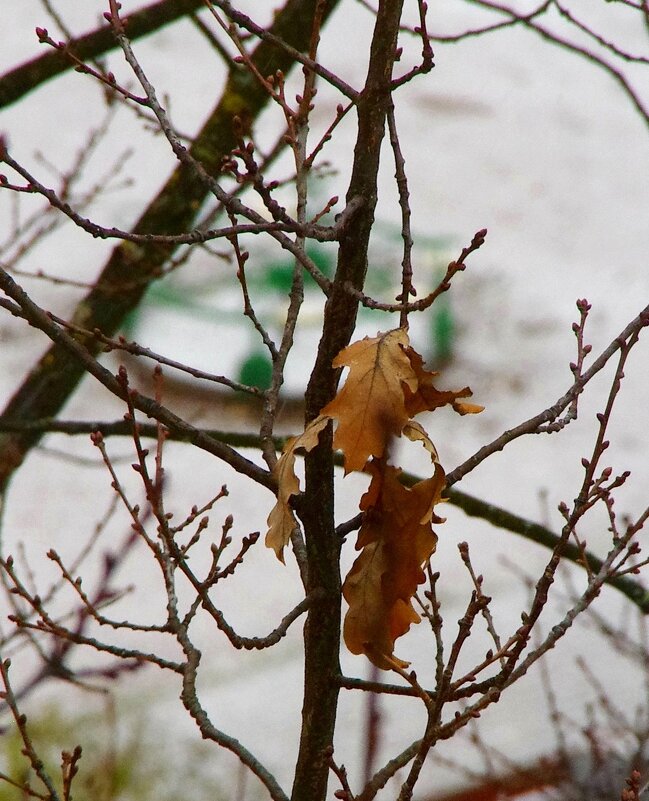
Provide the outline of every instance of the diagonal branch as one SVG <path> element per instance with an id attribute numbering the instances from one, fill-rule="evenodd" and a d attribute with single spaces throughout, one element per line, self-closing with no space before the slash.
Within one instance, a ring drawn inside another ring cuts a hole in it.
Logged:
<path id="1" fill-rule="evenodd" d="M 450 487 L 446 493 L 450 503 L 462 509 L 465 514 L 485 520 L 498 528 L 518 534 L 524 538 L 550 549 L 555 549 L 559 540 L 559 536 L 547 528 L 515 514 L 503 508 Z M 639 607 L 644 614 L 649 613 L 649 590 L 641 584 L 625 576 L 609 575 L 605 579 L 604 583 L 618 590 Z M 599 573 L 603 564 L 602 560 L 572 543 L 568 542 L 563 547 L 562 558 L 583 567 L 587 564 L 594 573 Z M 404 481 L 420 481 L 419 477 L 404 476 Z"/>
<path id="2" fill-rule="evenodd" d="M 0 288 L 20 306 L 28 322 L 46 334 L 55 343 L 54 347 L 61 349 L 73 362 L 78 369 L 91 374 L 117 397 L 124 398 L 126 390 L 121 382 L 108 370 L 99 363 L 84 345 L 80 343 L 53 322 L 45 311 L 35 304 L 15 282 L 6 271 L 0 268 Z M 179 429 L 195 445 L 217 456 L 241 473 L 270 488 L 274 486 L 274 481 L 269 472 L 251 462 L 229 446 L 213 439 L 184 421 L 156 401 L 129 389 L 127 395 L 135 408 L 156 419 L 172 430 Z"/>
<path id="3" fill-rule="evenodd" d="M 451 486 L 459 481 L 492 454 L 503 450 L 506 445 L 521 436 L 542 432 L 550 433 L 555 429 L 545 427 L 548 423 L 553 423 L 561 414 L 583 391 L 586 385 L 608 362 L 617 351 L 623 349 L 632 337 L 636 337 L 645 327 L 649 326 L 649 304 L 633 319 L 592 364 L 590 368 L 577 377 L 570 389 L 550 407 L 513 428 L 508 430 L 491 442 L 482 447 L 474 454 L 447 475 L 447 486 Z"/>
<path id="4" fill-rule="evenodd" d="M 54 50 L 24 63 L 0 77 L 0 108 L 10 105 L 52 78 L 74 68 L 74 64 L 64 51 Z M 129 37 L 134 40 L 153 32 L 202 7 L 204 0 L 160 0 L 129 15 L 124 21 L 128 26 Z M 66 50 L 82 60 L 91 60 L 117 47 L 111 27 L 107 25 L 71 41 L 66 45 Z"/>
<path id="5" fill-rule="evenodd" d="M 542 39 L 581 56 L 606 71 L 619 85 L 641 117 L 645 124 L 649 125 L 649 109 L 643 102 L 640 95 L 625 74 L 614 63 L 599 55 L 594 51 L 556 33 L 549 28 L 536 21 L 539 11 L 545 11 L 545 4 L 531 14 L 524 15 L 518 13 L 515 9 L 496 0 L 467 0 L 472 4 L 495 11 L 508 16 L 511 24 L 521 24 L 539 35 Z M 588 29 L 588 34 L 598 42 L 601 46 L 610 51 L 609 43 Z M 624 57 L 617 53 L 613 53 L 619 57 Z M 562 9 L 557 5 L 560 14 Z M 636 57 L 630 60 L 638 60 Z"/>

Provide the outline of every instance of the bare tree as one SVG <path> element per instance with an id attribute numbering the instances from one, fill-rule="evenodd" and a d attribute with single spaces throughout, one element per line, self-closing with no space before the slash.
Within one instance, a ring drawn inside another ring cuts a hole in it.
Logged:
<path id="1" fill-rule="evenodd" d="M 435 747 L 464 730 L 549 652 L 609 584 L 645 614 L 649 598 L 636 577 L 645 563 L 637 539 L 649 514 L 649 505 L 619 518 L 614 497 L 630 476 L 605 463 L 612 412 L 622 388 L 627 361 L 649 319 L 645 305 L 596 356 L 588 342 L 589 302 L 578 300 L 572 378 L 560 396 L 528 419 L 512 425 L 453 469 L 442 467 L 434 442 L 415 416 L 447 405 L 462 416 L 481 412 L 469 389 L 439 390 L 408 332 L 418 318 L 431 313 L 487 240 L 487 230 L 466 232 L 466 244 L 425 293 L 411 221 L 408 175 L 398 128 L 399 89 L 433 70 L 435 49 L 511 27 L 523 28 L 593 63 L 615 79 L 645 123 L 649 113 L 625 66 L 645 67 L 649 58 L 632 53 L 560 2 L 548 0 L 524 11 L 499 3 L 473 0 L 481 15 L 472 29 L 436 34 L 423 0 L 405 9 L 401 0 L 368 4 L 365 81 L 355 87 L 318 55 L 330 18 L 351 5 L 331 0 L 287 0 L 271 19 L 265 8 L 251 16 L 229 1 L 164 0 L 127 14 L 116 0 L 108 0 L 99 29 L 75 38 L 49 2 L 43 8 L 64 39 L 39 26 L 35 33 L 48 52 L 0 77 L 0 103 L 8 106 L 56 75 L 76 69 L 76 80 L 100 89 L 108 110 L 71 165 L 52 189 L 43 176 L 46 165 L 16 152 L 10 130 L 0 143 L 3 197 L 28 202 L 28 215 L 15 214 L 0 254 L 0 305 L 19 327 L 30 326 L 51 341 L 49 349 L 25 374 L 0 417 L 0 480 L 7 503 L 11 481 L 45 434 L 89 435 L 116 500 L 73 561 L 49 549 L 58 577 L 46 588 L 21 561 L 5 554 L 1 562 L 11 613 L 2 648 L 32 667 L 16 678 L 7 659 L 2 663 L 5 711 L 13 714 L 34 779 L 7 778 L 32 798 L 69 799 L 82 750 L 65 751 L 59 781 L 43 766 L 21 709 L 27 694 L 50 678 L 84 685 L 153 666 L 177 676 L 182 704 L 204 739 L 235 754 L 275 801 L 319 801 L 334 775 L 339 799 L 370 801 L 401 770 L 399 801 L 409 800 Z M 240 652 L 274 648 L 304 615 L 304 688 L 291 790 L 207 711 L 198 684 L 203 667 L 198 620 Z M 191 271 L 202 258 L 239 289 L 239 318 L 255 332 L 269 368 L 266 384 L 235 373 L 222 342 L 222 375 L 158 352 L 120 333 L 151 287 L 166 275 Z M 243 636 L 230 623 L 220 600 L 223 585 L 233 586 L 260 539 L 260 532 L 233 533 L 246 523 L 246 508 L 224 516 L 215 535 L 207 513 L 218 516 L 229 490 L 225 484 L 209 499 L 197 499 L 179 522 L 164 470 L 177 456 L 176 441 L 191 454 L 210 453 L 230 476 L 271 493 L 266 543 L 280 559 L 295 560 L 302 585 L 300 600 L 263 635 Z M 578 417 L 581 397 L 595 377 L 613 366 L 574 500 L 562 503 L 560 533 L 458 490 L 456 485 L 489 458 L 529 433 L 559 435 Z M 548 548 L 548 557 L 516 626 L 507 630 L 493 619 L 485 584 L 465 542 L 459 543 L 459 557 L 471 586 L 458 627 L 444 617 L 434 553 L 443 497 L 466 512 Z M 197 134 L 188 134 L 149 72 L 138 38 L 183 18 L 191 21 L 221 63 L 223 90 Z M 86 187 L 82 177 L 93 152 L 127 112 L 172 154 L 174 170 L 132 226 L 106 223 L 93 214 L 93 203 L 127 173 L 122 153 L 114 153 L 110 174 Z M 353 787 L 334 747 L 339 694 L 343 691 L 393 695 L 426 710 L 420 735 L 378 768 L 370 763 L 363 783 Z M 395 296 L 374 283 L 369 256 L 379 190 L 379 166 L 390 153 L 400 216 L 401 258 L 389 281 L 400 288 Z M 80 280 L 26 263 L 67 222 L 82 236 L 117 243 L 100 269 Z M 109 607 L 123 600 L 115 582 L 120 566 L 141 546 L 158 572 L 161 594 L 155 614 L 112 616 Z M 259 239 L 292 259 L 280 325 L 269 321 L 253 279 L 263 270 Z M 300 341 L 305 300 L 316 298 L 323 314 L 302 397 L 285 392 L 287 364 Z M 340 193 L 315 203 L 314 180 L 326 171 L 330 142 L 350 128 L 356 138 L 348 176 L 336 175 Z M 234 426 L 213 429 L 193 422 L 173 393 L 185 380 L 219 410 L 233 409 Z M 60 414 L 85 376 L 107 389 L 106 418 L 62 419 Z M 336 515 L 334 474 L 340 468 L 371 477 L 356 515 L 342 520 Z M 393 653 L 395 642 L 423 619 L 431 634 L 431 659 L 413 669 Z M 430 456 L 429 474 L 418 477 L 391 464 L 400 436 L 422 444 Z M 340 666 L 341 612 L 346 648 L 369 659 L 376 669 L 370 680 L 344 675 Z M 355 338 L 359 308 L 390 314 L 395 321 L 373 337 Z M 553 607 L 553 584 L 566 561 L 583 567 L 580 585 Z M 92 565 L 99 539 L 121 507 L 131 528 Z M 50 309 L 37 298 L 62 284 L 80 295 L 74 308 Z M 582 532 L 595 511 L 609 535 L 604 552 L 592 553 Z M 345 578 L 341 576 L 341 551 L 356 530 L 359 555 Z M 616 4 L 649 30 L 648 3 L 623 0 Z M 124 469 L 112 438 L 130 441 L 133 464 Z M 288 416 L 296 437 L 279 436 L 287 408 L 303 417 L 304 429 Z M 336 256 L 332 275 L 315 256 L 314 243 Z M 641 780 L 634 772 L 624 793 L 640 793 Z M 295 472 L 296 456 L 304 457 L 303 487 Z M 123 407 L 123 419 L 112 419 L 116 401 Z M 254 420 L 254 430 L 242 423 L 241 410 Z M 479 639 L 478 657 L 466 645 Z M 84 652 L 96 657 L 78 667 Z M 124 363 L 106 361 L 107 351 Z"/>

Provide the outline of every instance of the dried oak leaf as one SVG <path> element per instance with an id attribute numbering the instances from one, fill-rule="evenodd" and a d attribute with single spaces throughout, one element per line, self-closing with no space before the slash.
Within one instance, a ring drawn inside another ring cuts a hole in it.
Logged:
<path id="1" fill-rule="evenodd" d="M 372 461 L 366 466 L 373 479 L 359 506 L 367 514 L 359 533 L 356 549 L 362 549 L 344 582 L 343 594 L 349 606 L 344 623 L 344 638 L 347 648 L 354 654 L 364 653 L 378 668 L 407 667 L 408 663 L 393 656 L 395 640 L 407 632 L 411 624 L 421 620 L 411 603 L 412 596 L 425 577 L 422 567 L 435 550 L 437 539 L 430 523 L 442 521 L 433 512 L 434 505 L 440 500 L 445 483 L 445 476 L 440 464 L 435 464 L 435 475 L 408 488 L 399 481 L 401 470 L 381 462 Z"/>
<path id="2" fill-rule="evenodd" d="M 405 351 L 417 380 L 414 388 L 408 384 L 404 386 L 405 404 L 409 417 L 413 417 L 423 411 L 431 411 L 439 407 L 450 404 L 455 411 L 462 415 L 480 413 L 485 407 L 472 403 L 465 402 L 459 399 L 473 396 L 469 386 L 457 391 L 441 391 L 436 389 L 431 381 L 439 374 L 424 369 L 422 356 L 410 347 L 407 347 Z"/>
<path id="3" fill-rule="evenodd" d="M 411 420 L 406 423 L 401 433 L 409 439 L 414 442 L 420 441 L 424 447 L 431 455 L 431 460 L 435 463 L 439 462 L 439 458 L 437 450 L 434 444 L 425 430 L 417 421 Z"/>
<path id="4" fill-rule="evenodd" d="M 343 386 L 334 399 L 321 410 L 321 414 L 336 418 L 338 422 L 333 441 L 334 447 L 343 451 L 345 460 L 345 473 L 362 470 L 370 456 L 382 458 L 391 437 L 399 436 L 412 413 L 406 408 L 404 391 L 414 396 L 417 390 L 417 377 L 410 359 L 404 350 L 409 344 L 407 332 L 403 329 L 395 329 L 372 338 L 365 338 L 350 345 L 341 351 L 331 364 L 335 367 L 349 366 L 349 374 Z"/>
<path id="5" fill-rule="evenodd" d="M 277 501 L 269 515 L 267 521 L 269 527 L 265 539 L 266 546 L 274 550 L 278 559 L 284 563 L 283 549 L 288 543 L 296 524 L 294 516 L 289 504 L 291 496 L 296 495 L 300 492 L 299 481 L 295 473 L 296 450 L 301 449 L 311 451 L 318 443 L 319 434 L 329 422 L 329 418 L 321 415 L 312 421 L 301 435 L 289 439 L 286 443 L 281 456 L 273 469 L 273 473 L 278 483 Z"/>

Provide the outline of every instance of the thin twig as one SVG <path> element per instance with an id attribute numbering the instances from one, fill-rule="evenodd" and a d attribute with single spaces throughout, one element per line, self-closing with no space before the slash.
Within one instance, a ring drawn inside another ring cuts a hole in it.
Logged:
<path id="1" fill-rule="evenodd" d="M 436 288 L 425 297 L 418 301 L 393 303 L 384 303 L 371 298 L 355 288 L 348 281 L 344 286 L 345 291 L 357 299 L 364 307 L 394 313 L 402 313 L 420 312 L 430 307 L 439 296 L 450 289 L 452 278 L 459 272 L 463 271 L 466 267 L 465 261 L 468 255 L 481 247 L 485 240 L 487 233 L 487 229 L 482 229 L 474 235 L 469 246 L 462 249 L 461 253 L 457 260 L 450 262 L 444 276 Z"/>
<path id="2" fill-rule="evenodd" d="M 0 698 L 5 701 L 12 713 L 24 747 L 22 752 L 26 757 L 35 773 L 48 791 L 48 800 L 53 801 L 60 801 L 60 798 L 42 760 L 36 751 L 27 728 L 27 717 L 19 711 L 9 678 L 9 669 L 11 665 L 11 659 L 0 659 L 0 672 L 5 690 L 0 694 Z"/>
<path id="3" fill-rule="evenodd" d="M 541 427 L 556 420 L 560 415 L 581 393 L 588 382 L 603 369 L 614 354 L 625 346 L 628 340 L 649 325 L 649 304 L 637 315 L 609 345 L 583 374 L 577 378 L 565 394 L 545 410 L 522 423 L 506 431 L 490 443 L 482 447 L 473 455 L 447 475 L 447 486 L 450 487 L 459 481 L 489 456 L 501 450 L 511 442 L 521 436 L 538 432 Z"/>
<path id="4" fill-rule="evenodd" d="M 416 290 L 413 285 L 412 249 L 413 243 L 410 223 L 411 217 L 411 211 L 409 201 L 409 192 L 405 167 L 405 161 L 401 148 L 396 125 L 394 102 L 390 104 L 387 114 L 387 120 L 390 144 L 393 152 L 395 167 L 395 178 L 399 196 L 399 204 L 401 211 L 401 235 L 403 242 L 403 251 L 401 275 L 401 293 L 395 298 L 403 304 L 400 315 L 400 327 L 406 328 L 408 321 L 407 303 L 410 297 L 416 295 Z"/>

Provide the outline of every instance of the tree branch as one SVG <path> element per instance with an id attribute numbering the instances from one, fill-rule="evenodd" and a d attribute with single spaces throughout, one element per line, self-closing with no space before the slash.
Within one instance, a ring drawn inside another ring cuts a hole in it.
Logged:
<path id="1" fill-rule="evenodd" d="M 53 322 L 44 310 L 37 306 L 13 280 L 6 271 L 0 268 L 0 288 L 20 306 L 30 324 L 47 334 L 57 348 L 70 355 L 79 369 L 94 376 L 113 394 L 121 398 L 125 398 L 125 390 L 122 384 L 111 372 L 102 366 L 86 348 Z M 131 390 L 129 396 L 135 408 L 156 419 L 172 430 L 178 429 L 183 432 L 194 445 L 209 452 L 222 459 L 236 470 L 268 488 L 272 488 L 276 484 L 270 473 L 247 459 L 228 446 L 213 439 L 184 421 L 163 406 L 152 399 Z M 38 437 L 38 432 L 23 432 L 23 436 Z"/>
<path id="2" fill-rule="evenodd" d="M 633 319 L 592 364 L 590 368 L 577 377 L 570 389 L 550 407 L 515 427 L 506 431 L 496 439 L 481 448 L 447 475 L 447 486 L 450 487 L 459 481 L 493 453 L 503 450 L 506 445 L 521 436 L 541 431 L 552 434 L 553 429 L 541 427 L 556 421 L 559 416 L 581 393 L 586 385 L 597 373 L 603 369 L 609 360 L 618 350 L 622 349 L 630 338 L 636 335 L 645 327 L 649 326 L 649 304 Z"/>
<path id="3" fill-rule="evenodd" d="M 54 50 L 24 63 L 0 77 L 0 108 L 10 105 L 43 83 L 60 74 L 74 68 L 74 64 L 64 51 Z M 130 39 L 135 40 L 153 32 L 202 7 L 204 0 L 162 0 L 136 11 L 124 19 Z M 117 47 L 111 27 L 107 25 L 67 43 L 66 50 L 83 60 L 91 60 Z"/>

